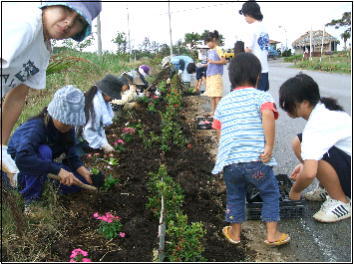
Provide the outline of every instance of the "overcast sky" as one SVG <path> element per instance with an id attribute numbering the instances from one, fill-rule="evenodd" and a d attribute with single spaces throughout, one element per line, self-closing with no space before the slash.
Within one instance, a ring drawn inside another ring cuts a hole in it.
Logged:
<path id="1" fill-rule="evenodd" d="M 169 43 L 169 31 L 168 27 L 167 2 L 152 3 L 148 2 L 141 3 L 119 2 L 103 2 L 101 16 L 103 50 L 115 51 L 115 47 L 111 40 L 118 31 L 128 32 L 127 13 L 129 9 L 132 46 L 136 49 L 146 36 L 152 41 L 156 41 L 160 43 Z M 271 39 L 280 41 L 285 45 L 286 37 L 289 48 L 294 40 L 310 29 L 316 30 L 323 29 L 323 25 L 335 18 L 340 18 L 343 12 L 351 10 L 351 2 L 289 2 L 279 1 L 277 2 L 259 2 L 264 18 L 264 22 L 268 30 Z M 173 42 L 183 38 L 186 32 L 202 32 L 206 29 L 211 30 L 217 30 L 225 36 L 225 48 L 231 48 L 236 40 L 242 39 L 247 27 L 243 17 L 237 13 L 244 2 L 227 3 L 221 1 L 217 2 L 197 2 L 171 3 L 172 19 Z M 34 8 L 40 4 L 28 1 L 28 3 L 2 3 L 3 13 L 10 9 L 16 9 L 16 13 L 21 16 L 25 16 L 31 8 Z M 326 31 L 339 39 L 343 30 L 337 30 L 333 27 L 327 27 Z M 96 45 L 88 49 L 93 51 L 96 49 Z"/>

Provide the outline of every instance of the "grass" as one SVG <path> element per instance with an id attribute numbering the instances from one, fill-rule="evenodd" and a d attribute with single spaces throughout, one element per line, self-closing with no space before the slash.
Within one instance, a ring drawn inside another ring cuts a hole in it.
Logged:
<path id="1" fill-rule="evenodd" d="M 47 258 L 51 256 L 51 261 L 57 261 L 55 254 L 50 253 L 50 246 L 59 238 L 65 236 L 61 233 L 65 230 L 66 219 L 70 218 L 70 213 L 64 210 L 57 200 L 58 196 L 52 185 L 48 184 L 45 189 L 42 199 L 34 209 L 40 218 L 32 218 L 24 217 L 24 222 L 23 233 L 20 237 L 16 231 L 16 223 L 8 205 L 1 205 L 2 231 L 2 260 L 13 262 L 35 262 L 48 261 Z M 13 131 L 30 117 L 37 115 L 46 106 L 47 106 L 56 90 L 66 85 L 74 85 L 84 91 L 88 90 L 97 81 L 104 77 L 108 73 L 118 75 L 127 70 L 137 67 L 138 65 L 147 62 L 141 61 L 134 61 L 130 62 L 126 56 L 106 53 L 101 56 L 91 53 L 71 51 L 66 51 L 55 55 L 61 58 L 71 57 L 74 63 L 64 59 L 66 66 L 60 67 L 56 65 L 48 72 L 46 89 L 42 90 L 31 90 L 27 98 L 25 107 Z M 22 208 L 23 201 L 20 195 L 16 192 L 12 192 L 13 206 Z"/>
<path id="2" fill-rule="evenodd" d="M 74 85 L 84 91 L 88 90 L 97 81 L 103 78 L 107 73 L 118 75 L 127 70 L 135 67 L 145 62 L 137 61 L 127 62 L 130 60 L 125 56 L 106 53 L 101 56 L 93 53 L 70 51 L 66 51 L 58 55 L 65 57 L 80 58 L 84 60 L 76 60 L 74 64 L 71 65 L 66 69 L 57 73 L 54 72 L 47 76 L 47 80 L 46 89 L 42 90 L 30 90 L 29 96 L 27 98 L 25 107 L 18 121 L 15 126 L 15 128 L 28 119 L 28 118 L 37 114 L 46 106 L 47 106 L 56 90 L 66 85 Z"/>
<path id="3" fill-rule="evenodd" d="M 292 56 L 287 59 L 283 61 L 294 62 L 294 67 L 304 69 L 311 70 L 315 70 L 328 72 L 343 73 L 351 73 L 351 54 L 346 52 L 339 52 L 332 55 L 324 55 L 321 62 L 319 57 L 313 57 L 312 60 L 305 59 L 305 60 L 302 59 L 302 55 L 298 56 L 299 55 Z"/>

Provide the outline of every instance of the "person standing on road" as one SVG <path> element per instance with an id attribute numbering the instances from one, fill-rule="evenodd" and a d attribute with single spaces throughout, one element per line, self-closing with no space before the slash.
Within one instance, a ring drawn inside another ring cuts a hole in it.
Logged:
<path id="1" fill-rule="evenodd" d="M 295 180 L 289 195 L 290 199 L 295 200 L 299 200 L 301 196 L 301 192 L 312 183 L 315 178 L 319 180 L 320 186 L 314 190 L 305 194 L 305 198 L 309 200 L 320 201 L 324 201 L 319 211 L 315 213 L 313 217 L 320 222 L 334 222 L 351 217 L 351 183 L 352 179 L 351 175 L 352 137 L 352 119 L 334 99 L 330 98 L 321 98 L 318 85 L 310 76 L 301 73 L 296 76 L 288 80 L 280 87 L 279 94 L 279 101 L 281 108 L 285 110 L 291 118 L 303 118 L 308 121 L 302 133 L 297 136 L 293 142 L 293 149 L 296 156 L 301 163 L 295 167 L 290 177 Z"/>
<path id="2" fill-rule="evenodd" d="M 28 94 L 29 88 L 38 89 L 44 89 L 46 84 L 46 72 L 49 62 L 51 50 L 51 45 L 50 41 L 53 39 L 59 40 L 71 38 L 79 42 L 83 40 L 92 33 L 92 21 L 101 11 L 101 2 L 89 0 L 84 2 L 62 1 L 53 2 L 49 1 L 44 1 L 38 10 L 27 10 L 25 17 L 17 14 L 7 14 L 2 24 L 3 34 L 1 61 L 1 96 L 4 101 L 2 105 L 1 116 L 1 170 L 11 174 L 15 174 L 19 172 L 18 168 L 7 152 L 7 143 L 13 128 L 20 115 L 25 104 L 25 100 Z"/>
<path id="3" fill-rule="evenodd" d="M 205 41 L 210 50 L 208 52 L 208 64 L 206 74 L 206 90 L 205 95 L 211 99 L 211 116 L 213 116 L 215 112 L 217 106 L 223 95 L 223 88 L 224 90 L 223 81 L 223 77 L 224 66 L 227 62 L 224 56 L 223 50 L 218 46 L 219 38 L 219 34 L 216 30 L 213 32 L 209 32 L 205 39 Z"/>
<path id="4" fill-rule="evenodd" d="M 262 72 L 258 82 L 257 89 L 264 91 L 269 91 L 269 75 L 268 77 L 269 68 L 267 59 L 268 55 L 269 43 L 269 36 L 267 30 L 262 22 L 263 16 L 261 12 L 260 7 L 255 1 L 251 0 L 243 4 L 242 9 L 238 11 L 242 15 L 244 15 L 246 21 L 249 25 L 248 33 L 245 39 L 245 52 L 250 52 L 257 56 L 261 63 L 262 67 Z"/>
<path id="5" fill-rule="evenodd" d="M 259 190 L 263 203 L 261 217 L 266 224 L 267 234 L 265 244 L 271 246 L 283 245 L 289 242 L 291 237 L 287 234 L 279 232 L 278 225 L 280 218 L 279 198 L 280 196 L 278 184 L 272 168 L 277 163 L 272 155 L 275 137 L 275 120 L 279 117 L 272 96 L 268 93 L 255 89 L 261 70 L 261 64 L 255 55 L 248 53 L 241 53 L 231 60 L 229 67 L 229 76 L 233 90 L 221 100 L 215 111 L 213 126 L 218 132 L 219 145 L 216 163 L 212 173 L 217 174 L 223 171 L 227 194 L 226 211 L 225 221 L 232 224 L 224 227 L 222 231 L 230 243 L 240 244 L 241 226 L 245 219 L 246 184 L 251 183 Z"/>

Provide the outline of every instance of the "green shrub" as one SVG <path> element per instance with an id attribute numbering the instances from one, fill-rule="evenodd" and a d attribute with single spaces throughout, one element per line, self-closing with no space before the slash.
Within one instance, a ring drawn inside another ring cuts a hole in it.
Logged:
<path id="1" fill-rule="evenodd" d="M 170 262 L 202 262 L 207 260 L 201 255 L 204 249 L 202 242 L 203 237 L 206 235 L 206 231 L 203 226 L 202 222 L 194 222 L 188 225 L 188 220 L 187 216 L 182 214 L 176 213 L 174 220 L 169 220 L 166 232 L 167 236 L 167 255 Z"/>

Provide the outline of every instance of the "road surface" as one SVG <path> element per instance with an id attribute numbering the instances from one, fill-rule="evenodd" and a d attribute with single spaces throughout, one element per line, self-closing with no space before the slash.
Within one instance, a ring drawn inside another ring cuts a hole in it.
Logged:
<path id="1" fill-rule="evenodd" d="M 315 221 L 312 216 L 320 207 L 321 203 L 307 202 L 304 218 L 281 221 L 281 230 L 289 233 L 293 237 L 290 245 L 282 247 L 279 251 L 287 256 L 292 257 L 289 261 L 316 262 L 350 262 L 352 257 L 351 234 L 351 220 L 347 219 L 337 223 L 331 224 L 324 224 Z M 291 150 L 291 142 L 297 133 L 301 132 L 306 122 L 301 119 L 290 119 L 287 114 L 279 108 L 280 116 L 277 121 L 276 144 L 274 155 L 279 165 L 275 169 L 276 173 L 290 174 L 293 168 L 297 163 L 296 159 Z M 346 74 L 339 74 L 310 71 L 304 70 L 303 72 L 310 75 L 319 84 L 321 96 L 330 96 L 336 98 L 340 104 L 344 107 L 345 111 L 351 115 L 351 76 Z M 294 76 L 301 70 L 292 68 L 289 66 L 291 65 L 277 61 L 270 61 L 270 70 L 269 74 L 270 82 L 270 92 L 278 106 L 278 91 L 281 84 L 289 78 Z M 225 88 L 225 94 L 229 92 L 230 84 L 227 72 L 227 66 L 225 66 L 224 82 Z M 314 182 L 307 190 L 313 189 L 315 184 Z"/>

